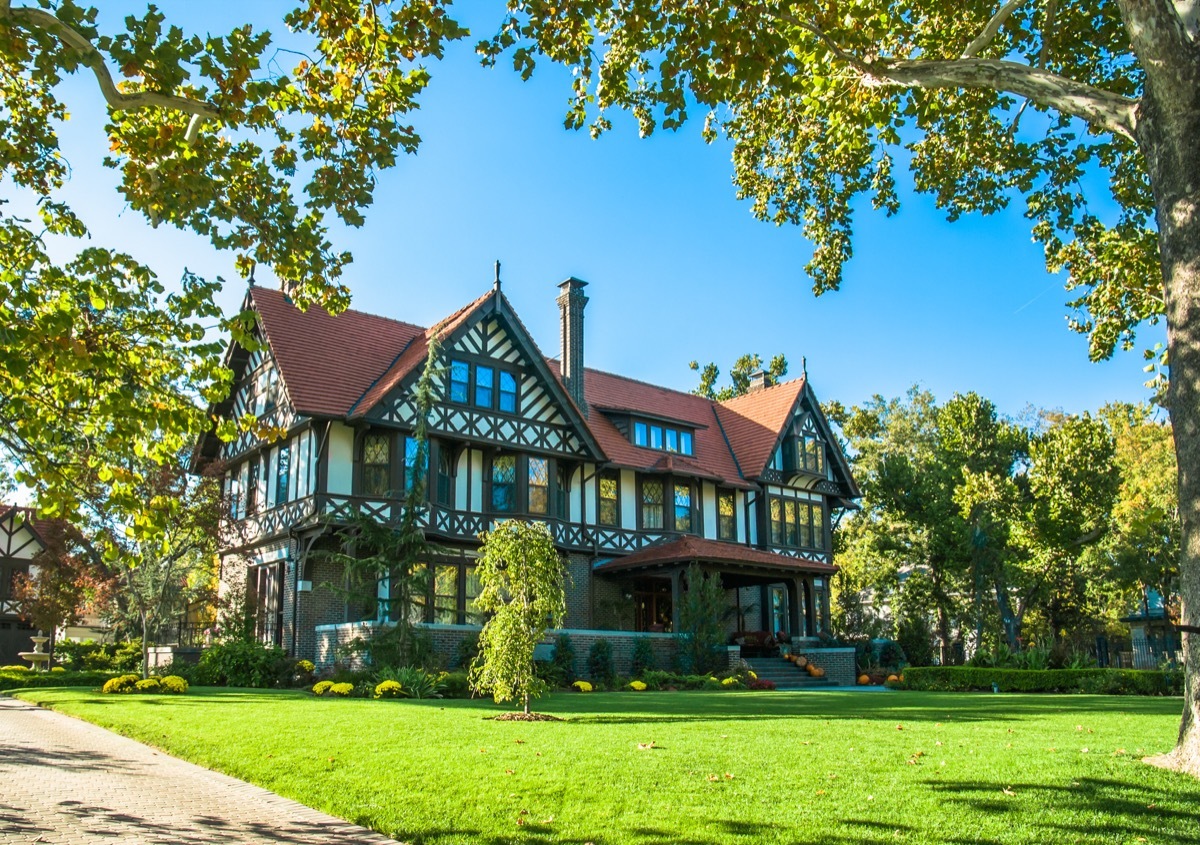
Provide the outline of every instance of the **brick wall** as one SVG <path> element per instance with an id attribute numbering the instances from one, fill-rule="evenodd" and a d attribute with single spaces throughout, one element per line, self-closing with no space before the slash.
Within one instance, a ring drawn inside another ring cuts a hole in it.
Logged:
<path id="1" fill-rule="evenodd" d="M 593 624 L 591 620 L 592 610 L 591 584 L 592 557 L 583 555 L 573 554 L 567 556 L 566 603 L 565 623 L 570 628 L 587 628 Z"/>
<path id="2" fill-rule="evenodd" d="M 602 638 L 610 643 L 615 671 L 623 676 L 631 673 L 634 640 L 644 636 L 651 644 L 656 668 L 670 670 L 675 666 L 676 638 L 669 634 L 646 634 L 627 632 L 572 629 L 548 631 L 542 642 L 551 645 L 561 633 L 570 635 L 576 657 L 574 669 L 576 676 L 587 678 L 587 658 L 593 644 Z M 319 670 L 332 667 L 338 656 L 339 649 L 358 637 L 368 638 L 377 623 L 362 622 L 321 625 L 315 626 L 313 660 Z M 430 636 L 440 665 L 453 669 L 464 668 L 457 665 L 458 646 L 461 641 L 477 634 L 479 630 L 478 626 L 422 624 L 416 626 Z M 361 659 L 351 664 L 352 668 L 362 668 Z"/>

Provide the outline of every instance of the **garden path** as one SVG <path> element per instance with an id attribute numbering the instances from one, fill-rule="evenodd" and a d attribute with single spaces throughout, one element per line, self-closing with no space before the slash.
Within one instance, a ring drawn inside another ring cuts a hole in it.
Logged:
<path id="1" fill-rule="evenodd" d="M 86 843 L 152 843 L 193 845 L 226 843 L 311 845 L 395 845 L 392 840 L 241 781 L 171 757 L 162 752 L 84 722 L 10 698 L 0 697 L 0 845 L 35 843 L 82 845 Z"/>

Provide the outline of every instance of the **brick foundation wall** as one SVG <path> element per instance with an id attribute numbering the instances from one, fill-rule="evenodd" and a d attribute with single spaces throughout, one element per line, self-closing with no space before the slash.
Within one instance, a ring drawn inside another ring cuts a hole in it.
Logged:
<path id="1" fill-rule="evenodd" d="M 841 686 L 853 686 L 856 682 L 856 674 L 855 651 L 854 647 L 840 648 L 826 648 L 808 647 L 800 643 L 794 643 L 791 650 L 793 653 L 805 656 L 818 667 L 826 671 L 826 679 Z"/>
<path id="2" fill-rule="evenodd" d="M 602 638 L 610 643 L 615 671 L 622 676 L 631 674 L 634 640 L 642 636 L 650 642 L 656 669 L 674 670 L 677 642 L 677 638 L 669 634 L 651 634 L 581 629 L 561 629 L 548 631 L 542 642 L 551 645 L 559 635 L 565 633 L 570 636 L 575 654 L 574 672 L 578 677 L 587 678 L 587 658 L 593 644 Z M 319 625 L 313 632 L 315 642 L 312 659 L 318 670 L 331 668 L 338 659 L 339 649 L 358 637 L 368 638 L 377 623 L 361 622 Z M 480 628 L 468 625 L 421 624 L 416 627 L 431 637 L 439 664 L 453 670 L 463 668 L 457 665 L 459 642 L 477 634 Z M 349 665 L 353 668 L 364 668 L 359 657 Z"/>
<path id="3" fill-rule="evenodd" d="M 564 621 L 569 628 L 588 628 L 593 624 L 591 620 L 592 612 L 592 565 L 590 556 L 572 554 L 567 556 L 567 575 L 565 592 L 566 602 L 566 613 Z"/>

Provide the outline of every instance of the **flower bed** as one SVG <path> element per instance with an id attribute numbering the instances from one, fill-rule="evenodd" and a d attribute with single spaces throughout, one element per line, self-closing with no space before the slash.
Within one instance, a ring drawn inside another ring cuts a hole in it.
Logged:
<path id="1" fill-rule="evenodd" d="M 911 667 L 905 670 L 902 681 L 888 681 L 888 687 L 916 690 L 965 692 L 984 691 L 1046 693 L 1078 693 L 1124 695 L 1183 695 L 1183 673 L 1179 671 L 1155 671 L 1093 668 L 1086 669 L 1033 670 L 957 667 Z"/>

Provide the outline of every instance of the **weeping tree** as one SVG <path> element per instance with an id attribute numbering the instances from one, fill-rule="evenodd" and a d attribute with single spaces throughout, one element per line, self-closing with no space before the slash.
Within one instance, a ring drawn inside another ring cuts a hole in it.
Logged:
<path id="1" fill-rule="evenodd" d="M 497 703 L 515 700 L 522 703 L 524 715 L 529 716 L 531 700 L 544 694 L 548 684 L 537 675 L 533 653 L 548 629 L 559 626 L 565 613 L 565 568 L 546 523 L 504 520 L 491 531 L 483 533 L 477 572 L 481 590 L 475 601 L 478 610 L 487 615 L 479 640 L 479 654 L 470 668 L 470 682 L 474 691 L 491 694 Z"/>

